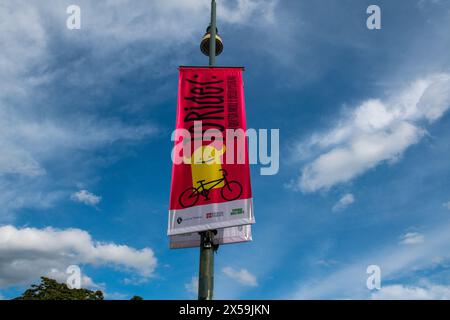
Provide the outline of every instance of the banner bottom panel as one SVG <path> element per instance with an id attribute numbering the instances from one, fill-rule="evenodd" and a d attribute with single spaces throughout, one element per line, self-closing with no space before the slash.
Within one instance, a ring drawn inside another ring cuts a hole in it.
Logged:
<path id="1" fill-rule="evenodd" d="M 251 224 L 255 223 L 253 212 L 252 199 L 242 199 L 220 203 L 214 203 L 206 205 L 174 210 L 169 210 L 169 225 L 168 236 L 173 235 L 204 231 Z"/>

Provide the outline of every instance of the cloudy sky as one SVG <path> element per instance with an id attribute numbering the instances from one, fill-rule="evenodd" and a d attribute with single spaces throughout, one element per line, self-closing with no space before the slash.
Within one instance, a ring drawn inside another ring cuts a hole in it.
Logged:
<path id="1" fill-rule="evenodd" d="M 219 65 L 244 65 L 248 127 L 280 130 L 280 172 L 273 176 L 261 176 L 258 164 L 251 167 L 256 221 L 252 243 L 221 246 L 216 257 L 216 298 L 311 299 L 450 298 L 450 71 L 450 2 L 443 0 L 324 0 L 320 1 L 256 0 L 218 0 L 218 27 L 226 48 L 218 60 Z M 198 265 L 198 249 L 169 250 L 166 232 L 171 166 L 171 134 L 175 121 L 178 65 L 206 65 L 198 47 L 209 18 L 209 0 L 162 1 L 120 0 L 89 1 L 85 0 L 3 0 L 0 4 L 0 254 L 0 297 L 13 298 L 44 274 L 63 280 L 67 266 L 80 265 L 85 287 L 102 289 L 110 300 L 140 295 L 148 299 L 195 299 Z M 366 8 L 377 3 L 382 9 L 382 30 L 368 30 Z M 81 6 L 81 30 L 66 29 L 67 7 L 73 3 Z M 382 277 L 381 290 L 370 291 L 366 286 L 367 266 L 379 265 Z"/>

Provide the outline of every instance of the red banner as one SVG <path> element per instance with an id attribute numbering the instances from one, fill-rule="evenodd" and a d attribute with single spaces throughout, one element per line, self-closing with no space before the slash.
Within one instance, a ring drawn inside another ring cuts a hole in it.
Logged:
<path id="1" fill-rule="evenodd" d="M 176 130 L 172 138 L 175 142 L 172 155 L 173 163 L 171 191 L 170 197 L 168 234 L 172 235 L 223 228 L 254 223 L 247 140 L 245 136 L 246 124 L 243 85 L 242 68 L 186 67 L 180 67 L 176 125 Z"/>

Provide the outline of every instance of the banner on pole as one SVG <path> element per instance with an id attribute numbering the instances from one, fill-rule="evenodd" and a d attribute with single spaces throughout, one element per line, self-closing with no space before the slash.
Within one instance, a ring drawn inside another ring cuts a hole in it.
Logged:
<path id="1" fill-rule="evenodd" d="M 169 212 L 168 235 L 175 235 L 251 224 L 255 222 L 253 213 L 247 140 L 245 134 L 246 126 L 242 68 L 188 67 L 179 67 L 179 87 L 177 107 L 176 128 L 173 136 L 174 144 L 172 155 L 173 165 Z"/>
<path id="2" fill-rule="evenodd" d="M 217 233 L 212 240 L 215 245 L 221 245 L 234 243 L 247 242 L 252 241 L 251 225 L 244 225 L 238 226 L 225 228 L 221 229 L 217 229 Z M 192 233 L 182 234 L 170 236 L 170 248 L 174 249 L 196 247 L 200 247 L 200 235 L 197 231 Z"/>

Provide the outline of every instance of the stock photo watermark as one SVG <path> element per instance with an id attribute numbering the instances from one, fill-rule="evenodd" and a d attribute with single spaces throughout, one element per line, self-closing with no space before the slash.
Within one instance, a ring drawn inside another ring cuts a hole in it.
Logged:
<path id="1" fill-rule="evenodd" d="M 381 288 L 381 268 L 377 265 L 371 265 L 367 267 L 366 272 L 370 276 L 367 278 L 366 285 L 367 289 L 372 291 L 373 290 L 380 290 Z"/>
<path id="2" fill-rule="evenodd" d="M 371 30 L 380 30 L 381 28 L 381 8 L 377 5 L 371 5 L 367 8 L 366 13 L 371 15 L 367 18 L 366 24 L 368 29 Z"/>
<path id="3" fill-rule="evenodd" d="M 66 27 L 70 30 L 81 30 L 81 6 L 74 4 L 67 6 L 66 13 L 69 15 L 66 21 Z M 367 29 L 372 30 L 379 30 L 382 28 L 381 21 L 381 9 L 379 5 L 372 4 L 367 7 L 366 12 L 369 16 L 366 21 Z"/>
<path id="4" fill-rule="evenodd" d="M 76 265 L 70 265 L 66 270 L 66 274 L 70 275 L 67 277 L 66 284 L 69 289 L 79 289 L 81 288 L 82 276 L 80 267 Z"/>
<path id="5" fill-rule="evenodd" d="M 204 130 L 202 121 L 194 121 L 193 131 L 185 129 L 176 129 L 172 132 L 171 139 L 175 143 L 172 152 L 172 162 L 177 165 L 183 164 L 211 167 L 216 167 L 220 170 L 222 164 L 259 164 L 263 166 L 260 170 L 260 175 L 274 175 L 278 173 L 279 169 L 279 129 L 260 129 L 258 130 L 250 128 L 246 130 L 238 129 L 228 129 L 224 130 L 214 129 L 208 129 Z"/>
<path id="6" fill-rule="evenodd" d="M 67 29 L 72 30 L 80 30 L 81 28 L 81 10 L 80 6 L 76 5 L 71 5 L 67 7 L 66 12 L 69 16 L 66 21 L 66 23 Z"/>

